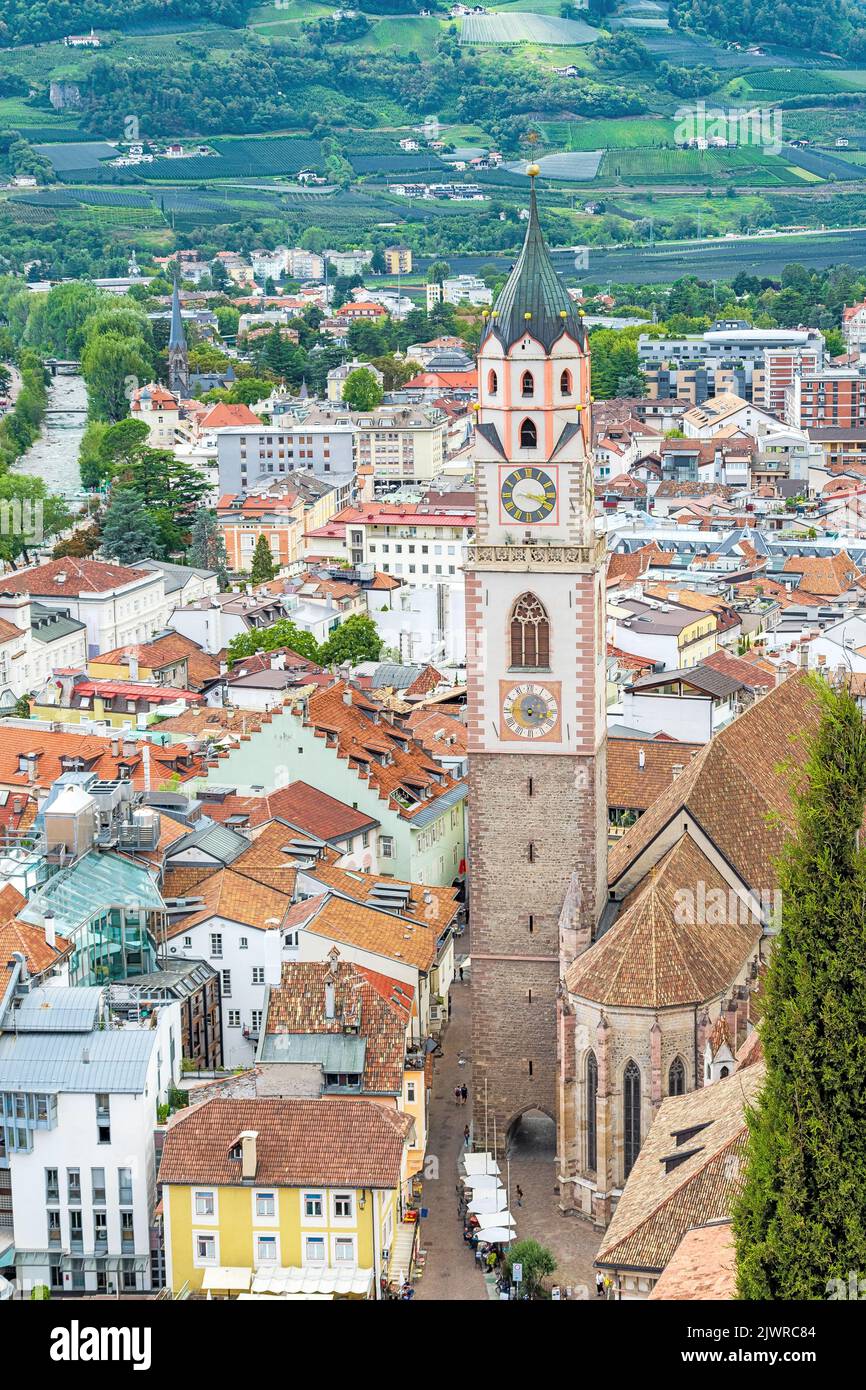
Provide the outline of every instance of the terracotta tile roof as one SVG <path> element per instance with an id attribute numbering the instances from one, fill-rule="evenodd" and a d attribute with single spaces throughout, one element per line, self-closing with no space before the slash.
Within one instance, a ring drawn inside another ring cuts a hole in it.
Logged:
<path id="1" fill-rule="evenodd" d="M 216 915 L 257 930 L 267 930 L 281 924 L 291 904 L 289 895 L 255 881 L 230 869 L 221 869 L 200 882 L 189 896 L 203 899 L 201 904 L 179 919 L 174 917 L 168 925 L 167 934 L 171 939 Z M 187 896 L 182 892 L 175 891 L 174 880 L 175 869 L 169 869 L 164 876 L 163 897 L 176 897 Z"/>
<path id="2" fill-rule="evenodd" d="M 244 425 L 259 426 L 261 421 L 246 404 L 229 404 L 221 401 L 212 406 L 201 418 L 200 425 L 203 430 Z"/>
<path id="3" fill-rule="evenodd" d="M 739 1188 L 746 1144 L 744 1106 L 753 1104 L 763 1083 L 764 1064 L 736 1070 L 733 1075 L 689 1094 L 664 1100 L 644 1142 L 596 1258 L 596 1265 L 661 1272 L 672 1258 L 684 1234 L 694 1226 L 729 1216 L 733 1197 Z M 678 1149 L 692 1154 L 669 1171 L 663 1159 L 677 1154 Z M 697 1125 L 706 1126 L 691 1138 L 677 1144 L 677 1136 Z"/>
<path id="4" fill-rule="evenodd" d="M 153 580 L 156 576 L 145 570 L 140 570 L 103 561 L 64 557 L 24 570 L 17 570 L 0 578 L 0 592 L 28 592 L 38 596 L 59 595 L 73 596 L 83 592 L 102 593 L 127 585 L 141 579 Z"/>
<path id="5" fill-rule="evenodd" d="M 20 637 L 24 636 L 24 631 L 13 624 L 4 619 L 0 618 L 0 644 L 8 642 Z"/>
<path id="6" fill-rule="evenodd" d="M 724 651 L 718 650 L 702 660 L 700 664 L 722 672 L 741 682 L 756 691 L 765 692 L 773 689 L 776 683 L 775 675 L 757 666 L 754 660 L 747 660 Z"/>
<path id="7" fill-rule="evenodd" d="M 333 864 L 318 862 L 315 867 L 304 872 L 306 876 L 313 879 L 324 888 L 348 897 L 355 901 L 379 908 L 381 904 L 375 902 L 374 896 L 378 887 L 409 889 L 410 897 L 400 917 L 432 928 L 437 935 L 448 926 L 456 914 L 459 905 L 455 888 L 405 882 L 389 876 L 379 876 L 368 873 L 343 869 Z"/>
<path id="8" fill-rule="evenodd" d="M 290 895 L 294 893 L 299 860 L 299 856 L 287 849 L 289 842 L 298 835 L 281 820 L 273 820 L 253 839 L 250 847 L 242 852 L 232 863 L 232 870 L 259 883 Z M 321 852 L 320 858 L 326 863 L 333 863 L 340 857 L 338 851 L 326 846 Z"/>
<path id="9" fill-rule="evenodd" d="M 340 839 L 362 833 L 378 823 L 367 815 L 310 785 L 299 780 L 275 791 L 269 796 L 269 802 L 273 815 L 281 817 L 292 825 L 324 840 Z"/>
<path id="10" fill-rule="evenodd" d="M 759 892 L 770 891 L 777 884 L 775 863 L 785 836 L 796 820 L 788 775 L 779 768 L 786 759 L 799 767 L 806 756 L 802 736 L 816 730 L 820 716 L 819 704 L 805 676 L 794 674 L 753 705 L 712 739 L 609 852 L 609 882 L 614 886 L 638 870 L 637 860 L 667 825 L 683 810 L 693 817 L 748 886 Z"/>
<path id="11" fill-rule="evenodd" d="M 46 940 L 44 929 L 16 920 L 15 916 L 25 904 L 25 898 L 11 885 L 6 885 L 0 893 L 0 981 L 0 998 L 2 998 L 11 977 L 10 964 L 13 954 L 17 952 L 24 955 L 29 973 L 33 976 L 39 976 L 70 954 L 72 950 L 72 942 L 57 934 L 53 948 Z"/>
<path id="12" fill-rule="evenodd" d="M 437 932 L 418 923 L 329 894 L 323 897 L 320 905 L 306 925 L 306 930 L 320 936 L 363 949 L 391 960 L 398 961 L 422 971 L 429 971 L 435 963 Z"/>
<path id="13" fill-rule="evenodd" d="M 801 574 L 800 587 L 822 597 L 837 597 L 846 592 L 860 576 L 860 572 L 845 550 L 833 556 L 788 556 L 784 566 L 785 572 Z"/>
<path id="14" fill-rule="evenodd" d="M 130 657 L 135 657 L 143 670 L 154 670 L 186 660 L 190 688 L 200 690 L 202 686 L 218 679 L 220 674 L 220 664 L 217 658 L 208 654 L 195 642 L 179 633 L 172 632 L 160 636 L 147 643 L 125 645 L 90 659 L 88 669 L 92 674 L 99 675 L 101 667 L 123 665 L 129 666 Z"/>
<path id="15" fill-rule="evenodd" d="M 607 740 L 607 799 L 610 807 L 643 811 L 674 781 L 674 768 L 683 769 L 703 745 L 671 740 L 661 740 L 618 737 Z"/>
<path id="16" fill-rule="evenodd" d="M 397 729 L 385 721 L 378 723 L 360 711 L 367 710 L 378 716 L 378 708 L 357 690 L 338 680 L 332 685 L 309 696 L 305 720 L 324 740 L 328 735 L 336 740 L 335 752 L 355 770 L 363 773 L 369 786 L 400 815 L 409 820 L 438 797 L 458 785 L 458 781 L 430 757 L 408 731 Z M 344 694 L 348 694 L 351 703 L 345 703 Z M 378 760 L 384 756 L 387 764 Z"/>
<path id="17" fill-rule="evenodd" d="M 122 734 L 113 738 L 86 734 L 4 728 L 0 725 L 0 787 L 29 790 L 35 787 L 47 789 L 63 771 L 72 770 L 63 760 L 80 760 L 84 771 L 94 770 L 104 780 L 119 779 L 121 767 L 129 767 L 133 786 L 143 787 L 144 777 L 141 740 L 137 740 L 134 751 L 124 753 Z M 202 760 L 180 743 L 164 747 L 150 743 L 151 773 L 163 772 L 166 778 L 175 774 L 183 781 L 202 774 L 204 767 Z M 31 779 L 29 772 L 19 770 L 19 756 L 31 752 L 37 754 L 35 778 Z M 111 751 L 113 742 L 118 746 L 117 755 Z"/>
<path id="18" fill-rule="evenodd" d="M 158 1177 L 162 1184 L 229 1186 L 241 1185 L 241 1163 L 229 1156 L 241 1133 L 256 1132 L 256 1184 L 289 1187 L 308 1186 L 393 1189 L 399 1186 L 404 1141 L 411 1123 L 407 1117 L 374 1101 L 336 1097 L 315 1100 L 266 1098 L 235 1100 L 216 1097 L 182 1114 L 167 1132 Z"/>
<path id="19" fill-rule="evenodd" d="M 707 1301 L 730 1300 L 736 1298 L 736 1264 L 735 1249 L 730 1221 L 723 1220 L 709 1225 L 695 1227 L 687 1231 L 649 1295 L 649 1300 L 698 1300 Z"/>
<path id="20" fill-rule="evenodd" d="M 283 962 L 280 986 L 270 989 L 264 1029 L 266 1034 L 343 1034 L 348 1027 L 366 1042 L 362 1088 L 367 1093 L 401 1095 L 406 1047 L 406 1026 L 410 1015 L 412 990 L 407 1001 L 399 998 L 396 1004 L 391 1002 L 399 982 L 389 980 L 390 992 L 380 992 L 364 972 L 350 962 L 338 961 L 333 972 L 329 962 L 293 962 Z M 334 1017 L 328 1020 L 325 1009 L 326 983 L 334 986 Z"/>
<path id="21" fill-rule="evenodd" d="M 468 748 L 468 731 L 464 722 L 437 709 L 421 708 L 412 711 L 404 722 L 424 749 L 434 758 L 456 758 L 466 755 Z"/>
<path id="22" fill-rule="evenodd" d="M 690 920 L 685 920 L 680 895 L 684 889 L 703 882 L 709 903 L 714 892 L 722 892 L 722 902 L 728 903 L 728 882 L 686 833 L 624 902 L 613 925 L 567 970 L 566 981 L 569 993 L 612 1007 L 662 1008 L 710 1001 L 729 987 L 751 955 L 762 933 L 759 922 L 742 912 L 738 921 L 715 922 L 715 913 L 701 911 L 697 900 Z"/>

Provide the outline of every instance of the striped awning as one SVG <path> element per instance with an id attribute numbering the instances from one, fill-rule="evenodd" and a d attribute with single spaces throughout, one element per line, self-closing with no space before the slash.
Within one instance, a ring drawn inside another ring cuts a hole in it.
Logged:
<path id="1" fill-rule="evenodd" d="M 374 1273 L 373 1269 L 360 1269 L 350 1266 L 345 1269 L 326 1266 L 313 1266 L 304 1268 L 279 1268 L 271 1270 L 260 1269 L 253 1275 L 251 1293 L 278 1295 L 300 1295 L 311 1294 L 368 1296 L 373 1283 Z"/>

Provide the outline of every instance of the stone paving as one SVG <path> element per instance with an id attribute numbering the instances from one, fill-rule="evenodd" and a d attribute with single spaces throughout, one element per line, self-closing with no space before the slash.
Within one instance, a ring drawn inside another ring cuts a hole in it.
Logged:
<path id="1" fill-rule="evenodd" d="M 457 1163 L 463 1147 L 464 1126 L 471 1123 L 471 992 L 467 973 L 465 984 L 456 979 L 451 989 L 452 1015 L 443 1037 L 443 1057 L 435 1062 L 427 1155 L 438 1160 L 440 1177 L 424 1179 L 422 1204 L 430 1215 L 420 1223 L 419 1244 L 427 1253 L 425 1268 L 416 1285 L 416 1299 L 470 1301 L 496 1297 L 495 1284 L 481 1274 L 462 1238 L 462 1225 L 457 1215 Z M 592 1263 L 602 1235 L 579 1218 L 561 1216 L 555 1184 L 555 1131 L 550 1119 L 530 1112 L 510 1138 L 507 1164 L 503 1164 L 503 1182 L 510 1181 L 511 1209 L 517 1224 L 517 1239 L 532 1237 L 551 1248 L 557 1260 L 556 1281 L 564 1292 L 570 1285 L 573 1298 L 595 1299 L 595 1277 Z M 470 1099 L 465 1107 L 454 1102 L 454 1087 L 464 1082 L 470 1089 Z M 458 942 L 458 964 L 468 950 L 466 936 Z M 523 1189 L 522 1205 L 517 1207 L 516 1186 Z M 478 1136 L 474 1147 L 482 1148 L 484 1136 Z M 458 1065 L 461 1052 L 467 1059 L 465 1066 Z"/>

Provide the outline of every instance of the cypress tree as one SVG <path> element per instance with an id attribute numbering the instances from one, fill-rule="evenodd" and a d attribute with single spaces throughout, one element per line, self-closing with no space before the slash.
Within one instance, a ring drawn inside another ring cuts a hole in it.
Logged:
<path id="1" fill-rule="evenodd" d="M 256 583 L 263 583 L 273 579 L 277 571 L 277 567 L 274 563 L 272 550 L 266 536 L 263 532 L 258 538 L 253 554 L 251 569 L 251 582 Z"/>
<path id="2" fill-rule="evenodd" d="M 846 1296 L 849 1275 L 866 1273 L 866 868 L 861 836 L 866 801 L 866 733 L 859 707 L 847 689 L 835 689 L 815 681 L 822 719 L 809 748 L 804 777 L 795 791 L 797 830 L 780 857 L 781 926 L 767 971 L 761 1037 L 767 1067 L 766 1082 L 755 1109 L 747 1113 L 748 1143 L 744 1185 L 733 1210 L 740 1298 L 758 1300 L 813 1300 Z"/>

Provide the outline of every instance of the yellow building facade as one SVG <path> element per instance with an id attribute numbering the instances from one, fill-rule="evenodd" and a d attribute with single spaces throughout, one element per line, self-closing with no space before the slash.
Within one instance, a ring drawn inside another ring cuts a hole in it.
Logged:
<path id="1" fill-rule="evenodd" d="M 328 1187 L 312 1184 L 300 1188 L 256 1185 L 223 1186 L 167 1184 L 163 1188 L 163 1201 L 167 1280 L 175 1293 L 186 1285 L 191 1292 L 201 1291 L 206 1271 L 223 1267 L 265 1272 L 288 1268 L 371 1271 L 371 1297 L 383 1272 L 382 1251 L 390 1249 L 399 1217 L 399 1189 Z"/>

